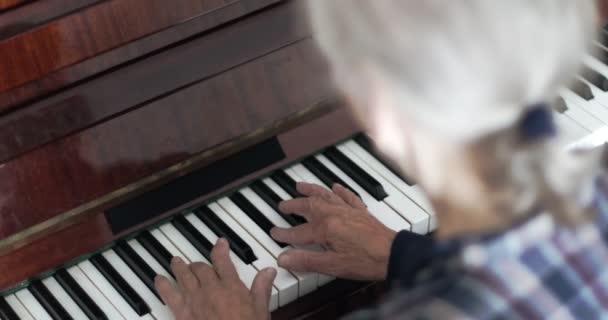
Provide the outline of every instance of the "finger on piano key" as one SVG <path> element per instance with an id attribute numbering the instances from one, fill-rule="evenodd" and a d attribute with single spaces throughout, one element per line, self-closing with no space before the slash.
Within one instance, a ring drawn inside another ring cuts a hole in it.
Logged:
<path id="1" fill-rule="evenodd" d="M 255 238 L 273 255 L 275 259 L 283 252 L 291 248 L 290 246 L 282 248 L 278 247 L 275 241 L 267 233 L 262 231 L 259 227 L 251 222 L 243 211 L 233 202 L 227 198 L 220 198 L 217 203 L 209 206 L 214 211 L 214 205 L 218 205 L 229 214 L 244 228 Z M 258 211 L 271 221 L 276 226 L 284 228 L 290 228 L 289 224 L 276 212 L 269 206 L 250 189 L 246 187 L 240 190 L 241 194 L 249 200 L 255 207 Z M 318 274 L 314 273 L 292 272 L 299 282 L 299 297 L 316 290 L 318 282 Z"/>
<path id="2" fill-rule="evenodd" d="M 174 226 L 189 242 L 193 246 L 205 257 L 207 261 L 211 262 L 211 252 L 213 248 L 213 243 L 206 238 L 200 235 L 200 234 L 196 229 L 183 215 L 179 215 L 171 222 Z"/>
<path id="3" fill-rule="evenodd" d="M 250 264 L 257 260 L 257 258 L 252 249 L 242 238 L 229 227 L 207 206 L 202 206 L 194 210 L 195 215 L 218 236 L 226 239 L 229 243 L 232 250 L 241 260 L 247 264 Z"/>
<path id="4" fill-rule="evenodd" d="M 257 273 L 255 269 L 250 265 L 244 262 L 230 249 L 229 255 L 237 270 L 241 279 L 245 284 L 249 288 L 250 288 Z M 185 214 L 185 218 L 198 233 L 200 237 L 204 238 L 210 243 L 216 244 L 219 238 L 214 232 L 197 217 L 193 213 Z"/>
<path id="5" fill-rule="evenodd" d="M 9 305 L 5 299 L 5 298 L 0 296 L 0 319 L 7 320 L 20 320 L 20 318 L 10 305 Z"/>
<path id="6" fill-rule="evenodd" d="M 152 312 L 147 304 L 142 298 L 134 289 L 115 269 L 105 258 L 102 254 L 97 254 L 89 260 L 91 263 L 105 279 L 123 299 L 139 316 L 143 316 Z"/>
<path id="7" fill-rule="evenodd" d="M 151 313 L 155 319 L 173 319 L 173 315 L 168 307 L 164 305 L 162 301 L 152 292 L 126 263 L 114 250 L 110 249 L 102 253 L 104 257 L 115 269 L 133 288 L 146 303 L 150 307 Z"/>
<path id="8" fill-rule="evenodd" d="M 382 200 L 392 208 L 410 223 L 413 232 L 420 234 L 425 234 L 429 232 L 429 221 L 430 215 L 400 192 L 389 182 L 381 175 L 374 171 L 374 169 L 367 163 L 361 159 L 353 152 L 344 145 L 340 145 L 336 147 L 339 150 L 354 163 L 371 175 L 373 173 L 375 179 L 379 182 L 386 192 L 388 196 Z"/>
<path id="9" fill-rule="evenodd" d="M 274 210 L 278 213 L 280 211 L 279 204 L 284 200 L 264 183 L 260 179 L 250 185 L 249 188 L 256 194 Z"/>
<path id="10" fill-rule="evenodd" d="M 242 282 L 250 289 L 259 270 L 256 270 L 253 265 L 246 264 L 230 249 L 229 255 L 235 267 Z M 185 216 L 186 218 L 197 231 L 211 243 L 216 243 L 219 237 L 195 215 L 191 213 Z M 269 307 L 271 311 L 278 308 L 278 291 L 273 286 L 271 294 L 271 298 L 269 303 Z"/>
<path id="11" fill-rule="evenodd" d="M 285 269 L 278 267 L 276 259 L 255 239 L 244 229 L 240 226 L 238 222 L 231 217 L 227 212 L 215 203 L 213 206 L 209 206 L 209 209 L 220 219 L 234 232 L 240 235 L 244 241 L 250 245 L 257 258 L 253 263 L 257 270 L 263 270 L 264 268 L 271 267 L 277 269 L 277 275 L 274 282 L 274 285 L 277 289 L 279 293 L 279 305 L 283 306 L 297 299 L 298 297 L 298 280 Z"/>
<path id="12" fill-rule="evenodd" d="M 32 282 L 28 288 L 32 294 L 40 303 L 51 317 L 52 319 L 57 320 L 64 320 L 73 319 L 72 317 L 53 295 L 52 295 L 48 289 L 40 280 L 37 280 Z"/>
<path id="13" fill-rule="evenodd" d="M 174 277 L 173 271 L 171 269 L 171 262 L 173 255 L 163 246 L 162 246 L 150 232 L 146 230 L 141 233 L 137 238 L 137 239 L 146 250 L 164 267 L 166 271 Z"/>
<path id="14" fill-rule="evenodd" d="M 184 256 L 186 256 L 191 263 L 196 262 L 202 262 L 209 263 L 209 260 L 201 254 L 201 253 L 174 225 L 170 223 L 166 223 L 159 228 L 162 232 Z"/>
<path id="15" fill-rule="evenodd" d="M 35 320 L 32 316 L 23 305 L 17 298 L 15 295 L 10 295 L 5 297 L 7 303 L 21 320 Z"/>
<path id="16" fill-rule="evenodd" d="M 84 261 L 77 265 L 81 270 L 95 285 L 101 294 L 106 297 L 110 304 L 121 314 L 124 319 L 140 319 L 153 320 L 149 314 L 149 309 L 147 309 L 147 313 L 143 315 L 138 315 L 134 309 L 130 307 L 128 302 L 124 299 L 118 291 L 90 261 Z"/>
<path id="17" fill-rule="evenodd" d="M 359 196 L 350 186 L 320 163 L 315 157 L 310 157 L 303 160 L 302 164 L 305 167 L 322 181 L 327 186 L 331 189 L 335 183 L 339 184 L 348 189 L 352 192 Z M 302 170 L 296 171 L 298 174 Z"/>
<path id="18" fill-rule="evenodd" d="M 52 320 L 51 316 L 47 312 L 41 304 L 31 293 L 28 289 L 23 289 L 15 293 L 15 295 L 32 316 L 35 320 Z"/>
<path id="19" fill-rule="evenodd" d="M 86 315 L 89 319 L 96 320 L 109 320 L 105 314 L 97 304 L 65 269 L 62 269 L 55 274 L 54 278 Z"/>
<path id="20" fill-rule="evenodd" d="M 154 279 L 157 275 L 161 275 L 165 277 L 171 281 L 174 279 L 146 249 L 135 239 L 132 239 L 127 242 L 128 245 L 143 262 L 155 273 L 152 277 L 152 283 L 154 283 Z M 155 290 L 155 286 L 151 287 Z"/>
<path id="21" fill-rule="evenodd" d="M 290 174 L 291 173 L 289 169 L 284 170 L 278 170 L 273 175 L 277 177 L 281 183 L 279 184 L 285 185 L 289 189 L 288 193 L 293 197 L 303 197 L 296 189 L 296 182 Z M 292 226 L 297 226 L 306 223 L 306 219 L 300 216 L 289 213 L 285 214 L 279 211 L 278 211 L 288 223 Z"/>
<path id="22" fill-rule="evenodd" d="M 180 257 L 183 261 L 187 263 L 191 263 L 191 261 L 171 242 L 161 230 L 157 228 L 150 231 L 150 232 L 155 239 L 160 243 L 161 243 L 164 248 L 174 257 Z"/>
<path id="23" fill-rule="evenodd" d="M 410 224 L 385 204 L 376 200 L 356 183 L 347 175 L 336 166 L 327 158 L 323 154 L 319 154 L 315 157 L 327 167 L 347 183 L 349 183 L 360 195 L 362 200 L 368 207 L 370 213 L 386 226 L 396 231 L 407 230 L 411 230 Z"/>
<path id="24" fill-rule="evenodd" d="M 236 206 L 252 221 L 258 226 L 267 234 L 270 236 L 270 231 L 276 224 L 276 222 L 272 221 L 266 216 L 261 213 L 253 204 L 240 193 L 236 192 L 227 199 L 229 200 L 220 200 L 218 203 L 223 206 L 224 202 L 228 203 L 232 203 Z M 277 242 L 273 240 L 276 244 L 282 248 L 286 247 L 287 245 L 283 243 Z M 283 219 L 280 220 L 284 221 Z"/>
<path id="25" fill-rule="evenodd" d="M 145 261 L 141 256 L 140 257 L 127 242 L 121 241 L 118 245 L 113 248 L 114 250 L 136 274 L 149 289 L 157 296 L 159 300 L 161 299 L 156 290 L 155 285 L 155 279 L 157 272 L 149 265 Z M 172 277 L 169 281 L 174 281 Z"/>
<path id="26" fill-rule="evenodd" d="M 81 319 L 86 319 L 88 318 L 83 311 L 70 296 L 61 286 L 55 279 L 54 277 L 50 277 L 43 280 L 42 282 L 46 287 L 49 291 L 57 300 L 71 317 L 76 320 Z"/>
<path id="27" fill-rule="evenodd" d="M 377 200 L 380 201 L 384 200 L 388 195 L 382 186 L 378 181 L 341 152 L 335 147 L 329 147 L 323 154 L 354 181 L 369 194 Z"/>
<path id="28" fill-rule="evenodd" d="M 430 215 L 429 227 L 433 230 L 432 226 L 436 224 L 436 215 L 429 200 L 417 186 L 412 186 L 398 176 L 374 156 L 368 152 L 354 140 L 349 140 L 343 144 L 352 151 L 370 166 L 377 174 L 381 176 L 394 186 L 398 190 L 409 198 L 426 212 Z"/>

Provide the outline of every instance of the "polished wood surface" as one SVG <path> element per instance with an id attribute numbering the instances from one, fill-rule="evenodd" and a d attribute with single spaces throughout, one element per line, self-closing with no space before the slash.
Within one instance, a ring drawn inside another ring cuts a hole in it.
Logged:
<path id="1" fill-rule="evenodd" d="M 0 119 L 0 162 L 6 161 L 34 148 L 100 122 L 116 114 L 125 112 L 132 108 L 189 86 L 196 87 L 201 81 L 241 65 L 264 55 L 282 56 L 299 60 L 312 56 L 312 51 L 297 53 L 313 45 L 297 45 L 296 43 L 309 35 L 306 28 L 293 23 L 290 6 L 283 6 L 258 15 L 207 36 L 167 50 L 163 52 L 50 97 Z M 316 69 L 310 61 L 302 61 L 306 68 Z M 293 44 L 299 49 L 291 49 L 283 48 Z M 246 77 L 257 77 L 257 74 L 245 74 Z M 262 68 L 258 68 L 257 72 L 268 73 Z M 294 70 L 294 73 L 307 72 L 307 70 Z M 283 53 L 272 53 L 283 49 Z"/>
<path id="2" fill-rule="evenodd" d="M 106 0 L 48 0 L 44 1 L 35 1 L 28 4 L 12 10 L 0 15 L 0 41 L 9 37 L 26 31 L 34 28 L 44 23 L 63 16 L 86 7 Z"/>
<path id="3" fill-rule="evenodd" d="M 104 2 L 27 32 L 0 42 L 0 114 L 42 95 L 46 95 L 75 82 L 100 73 L 109 69 L 206 31 L 277 2 L 281 0 L 180 0 L 172 1 L 169 7 L 164 0 L 146 1 L 148 0 L 132 1 L 113 0 Z"/>
<path id="4" fill-rule="evenodd" d="M 22 5 L 32 1 L 34 0 L 0 0 L 0 12 L 4 11 L 5 10 L 13 8 L 19 5 Z"/>

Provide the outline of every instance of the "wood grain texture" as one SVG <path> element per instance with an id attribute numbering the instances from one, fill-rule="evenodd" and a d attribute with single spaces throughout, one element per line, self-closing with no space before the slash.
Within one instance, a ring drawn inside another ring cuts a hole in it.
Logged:
<path id="1" fill-rule="evenodd" d="M 80 132 L 41 147 L 3 164 L 0 169 L 0 239 L 87 202 L 169 166 L 210 147 L 271 124 L 277 120 L 311 106 L 333 94 L 323 80 L 323 69 L 310 53 L 310 46 L 304 43 L 290 46 L 210 79 L 158 99 L 139 108 Z M 70 114 L 72 118 L 88 118 L 87 108 L 73 110 Z"/>
<path id="2" fill-rule="evenodd" d="M 175 25 L 183 21 L 221 8 L 237 0 L 173 0 L 168 7 L 165 0 L 135 0 L 125 1 L 111 0 L 51 22 L 43 26 L 0 42 L 0 91 L 4 91 L 21 85 L 63 68 L 158 31 Z"/>
<path id="3" fill-rule="evenodd" d="M 44 1 L 35 1 L 29 4 L 4 13 L 0 15 L 0 41 L 9 37 L 29 30 L 39 26 L 44 23 L 63 16 L 86 7 L 107 0 L 48 0 Z"/>
<path id="4" fill-rule="evenodd" d="M 307 29 L 292 24 L 290 6 L 282 6 L 202 37 L 165 51 L 61 93 L 0 118 L 0 163 L 5 162 L 39 146 L 100 122 L 119 113 L 123 113 L 132 108 L 236 67 L 240 65 L 299 41 L 308 35 Z"/>
<path id="5" fill-rule="evenodd" d="M 212 11 L 184 20 L 173 26 L 106 51 L 100 53 L 83 61 L 67 66 L 4 92 L 0 91 L 0 113 L 22 106 L 26 103 L 53 93 L 69 85 L 83 80 L 120 65 L 124 64 L 172 45 L 177 42 L 184 41 L 189 38 L 203 33 L 255 11 L 264 8 L 282 0 L 241 0 Z"/>
<path id="6" fill-rule="evenodd" d="M 360 128 L 350 115 L 349 111 L 343 107 L 331 113 L 297 127 L 278 136 L 280 142 L 286 154 L 286 159 L 270 167 L 240 179 L 224 187 L 168 212 L 154 220 L 148 221 L 144 224 L 118 235 L 113 235 L 105 219 L 103 212 L 96 213 L 82 221 L 74 221 L 74 224 L 0 256 L 0 267 L 11 272 L 0 272 L 0 291 L 10 288 L 37 275 L 62 265 L 70 261 L 100 248 L 130 233 L 158 222 L 193 205 L 215 197 L 301 158 L 348 137 L 359 131 Z M 89 189 L 94 181 L 72 177 L 73 181 L 82 188 Z M 123 168 L 115 167 L 102 173 L 109 175 L 119 175 L 124 173 Z M 74 239 L 83 239 L 74 243 Z"/>
<path id="7" fill-rule="evenodd" d="M 0 0 L 0 12 L 2 12 L 13 8 L 17 6 L 27 4 L 28 2 L 32 2 L 35 0 Z"/>

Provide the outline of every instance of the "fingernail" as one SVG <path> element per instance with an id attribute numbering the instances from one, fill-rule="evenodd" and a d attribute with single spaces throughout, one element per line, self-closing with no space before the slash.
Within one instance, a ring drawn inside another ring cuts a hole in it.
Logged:
<path id="1" fill-rule="evenodd" d="M 284 209 L 286 201 L 281 201 L 279 204 L 279 209 L 280 211 L 284 211 L 286 209 Z"/>
<path id="2" fill-rule="evenodd" d="M 267 276 L 271 277 L 275 277 L 277 272 L 275 268 L 270 267 L 265 269 L 264 268 L 264 272 Z"/>
<path id="3" fill-rule="evenodd" d="M 217 243 L 216 241 L 216 245 L 220 245 L 223 246 L 228 245 L 228 243 L 226 239 L 222 238 L 218 238 Z"/>
<path id="4" fill-rule="evenodd" d="M 290 259 L 289 254 L 285 253 L 282 253 L 278 258 L 278 264 L 281 265 L 287 265 L 289 263 Z"/>
<path id="5" fill-rule="evenodd" d="M 172 259 L 171 263 L 176 264 L 183 264 L 184 262 L 180 257 L 176 256 L 175 255 Z"/>

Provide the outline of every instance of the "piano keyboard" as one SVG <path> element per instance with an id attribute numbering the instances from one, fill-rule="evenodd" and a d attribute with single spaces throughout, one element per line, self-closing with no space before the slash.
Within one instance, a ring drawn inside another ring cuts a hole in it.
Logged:
<path id="1" fill-rule="evenodd" d="M 358 194 L 378 219 L 395 230 L 408 229 L 423 235 L 435 229 L 437 224 L 434 213 L 418 187 L 379 158 L 367 138 L 360 136 L 339 144 L 273 173 L 212 202 L 196 207 L 157 226 L 120 241 L 109 248 L 43 279 L 30 282 L 27 286 L 0 299 L 0 320 L 27 319 L 172 319 L 171 314 L 154 290 L 154 279 L 157 273 L 174 280 L 170 267 L 172 256 L 180 256 L 185 262 L 210 261 L 210 252 L 218 237 L 227 238 L 231 247 L 231 256 L 244 283 L 250 287 L 257 272 L 268 267 L 277 268 L 278 272 L 273 288 L 270 309 L 274 310 L 316 290 L 334 279 L 330 276 L 314 273 L 292 272 L 277 267 L 277 257 L 292 246 L 277 242 L 270 237 L 270 231 L 274 226 L 289 227 L 305 222 L 300 216 L 279 214 L 278 205 L 281 201 L 297 197 L 296 182 L 302 181 L 320 184 L 328 188 L 335 183 L 340 183 Z M 319 246 L 307 246 L 313 250 L 324 250 Z"/>
<path id="2" fill-rule="evenodd" d="M 168 307 L 161 301 L 154 288 L 154 278 L 158 273 L 174 281 L 170 266 L 171 257 L 177 256 L 188 262 L 201 261 L 209 262 L 211 249 L 218 237 L 225 237 L 231 245 L 231 256 L 244 283 L 250 287 L 256 273 L 267 267 L 275 267 L 278 271 L 273 288 L 270 309 L 274 310 L 316 290 L 331 281 L 333 277 L 314 273 L 292 272 L 277 267 L 277 257 L 292 246 L 277 242 L 270 237 L 270 231 L 274 226 L 287 227 L 303 223 L 303 218 L 293 215 L 283 215 L 278 212 L 278 202 L 300 196 L 295 187 L 296 181 L 304 181 L 329 187 L 335 183 L 340 183 L 359 195 L 374 216 L 394 230 L 406 229 L 421 234 L 432 232 L 437 226 L 437 220 L 429 202 L 417 185 L 401 174 L 378 156 L 368 139 L 361 135 L 353 138 L 273 173 L 213 202 L 199 206 L 158 226 L 116 243 L 111 247 L 71 266 L 57 271 L 46 278 L 32 281 L 28 285 L 0 298 L 0 320 L 32 319 L 40 320 L 53 319 L 173 319 Z M 586 71 L 573 86 L 562 90 L 555 108 L 556 120 L 568 143 L 573 143 L 608 125 L 608 43 L 598 43 L 598 54 L 584 58 Z M 309 247 L 314 250 L 323 250 L 323 247 Z"/>

